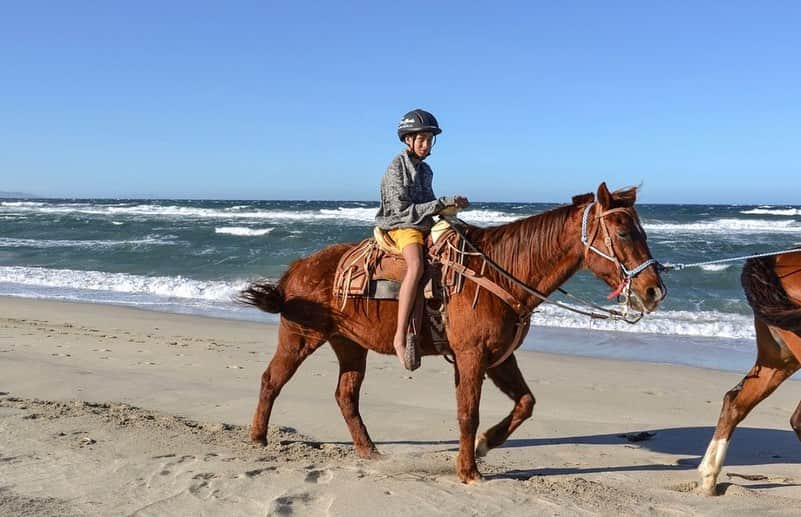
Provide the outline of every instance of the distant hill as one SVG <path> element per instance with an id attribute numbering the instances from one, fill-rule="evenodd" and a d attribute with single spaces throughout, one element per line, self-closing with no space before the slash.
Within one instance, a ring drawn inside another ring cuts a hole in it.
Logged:
<path id="1" fill-rule="evenodd" d="M 0 198 L 32 198 L 37 197 L 31 194 L 18 192 L 10 192 L 0 191 Z"/>

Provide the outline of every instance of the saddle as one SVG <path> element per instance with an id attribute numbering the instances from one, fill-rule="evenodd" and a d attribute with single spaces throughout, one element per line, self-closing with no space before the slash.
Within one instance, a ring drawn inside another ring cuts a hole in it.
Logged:
<path id="1" fill-rule="evenodd" d="M 386 232 L 375 227 L 373 237 L 364 240 L 343 254 L 336 269 L 334 284 L 334 294 L 343 299 L 343 309 L 349 298 L 386 299 L 397 299 L 400 285 L 405 275 L 407 267 L 401 252 Z M 443 271 L 443 262 L 438 255 L 449 252 L 454 246 L 458 251 L 458 244 L 453 243 L 459 238 L 446 221 L 441 221 L 433 227 L 427 238 L 424 271 L 421 282 L 425 299 L 441 299 L 445 289 L 445 296 L 453 294 L 462 286 L 455 269 L 447 268 Z M 446 265 L 451 260 L 445 260 Z"/>
<path id="2" fill-rule="evenodd" d="M 463 265 L 464 257 L 463 243 L 444 219 L 434 226 L 427 238 L 424 269 L 416 304 L 411 317 L 410 331 L 418 333 L 423 325 L 429 326 L 433 343 L 438 352 L 448 357 L 450 350 L 446 335 L 447 320 L 445 311 L 448 298 L 462 289 L 463 277 L 452 265 L 458 264 Z M 387 300 L 398 299 L 401 283 L 405 275 L 407 267 L 401 251 L 387 233 L 375 227 L 373 237 L 364 240 L 343 254 L 336 269 L 334 283 L 334 295 L 342 299 L 342 310 L 351 298 Z"/>

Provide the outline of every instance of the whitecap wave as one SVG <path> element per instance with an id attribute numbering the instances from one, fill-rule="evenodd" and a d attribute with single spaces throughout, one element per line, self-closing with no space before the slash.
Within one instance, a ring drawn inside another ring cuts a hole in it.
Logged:
<path id="1" fill-rule="evenodd" d="M 496 225 L 510 222 L 527 216 L 519 214 L 513 214 L 505 212 L 489 210 L 467 210 L 459 213 L 458 217 L 466 222 L 480 226 L 487 225 Z"/>
<path id="2" fill-rule="evenodd" d="M 4 266 L 0 268 L 0 282 L 13 284 L 51 288 L 96 291 L 105 291 L 122 294 L 151 295 L 171 299 L 197 299 L 228 302 L 237 293 L 247 285 L 246 281 L 231 282 L 221 281 L 201 281 L 178 276 L 146 276 L 123 273 L 111 273 L 95 271 L 83 271 L 67 269 L 55 269 L 38 267 Z"/>
<path id="3" fill-rule="evenodd" d="M 708 264 L 704 265 L 701 265 L 700 268 L 705 271 L 713 272 L 717 272 L 725 270 L 730 268 L 732 266 L 729 264 Z"/>
<path id="4" fill-rule="evenodd" d="M 171 235 L 172 236 L 152 237 L 149 236 L 141 239 L 121 240 L 90 240 L 54 239 L 34 239 L 12 238 L 0 238 L 0 248 L 87 248 L 92 249 L 131 246 L 171 245 L 176 243 L 173 239 L 177 236 Z"/>
<path id="5" fill-rule="evenodd" d="M 258 228 L 236 227 L 219 227 L 214 229 L 216 234 L 224 234 L 238 236 L 262 236 L 270 233 L 274 228 Z"/>
<path id="6" fill-rule="evenodd" d="M 255 209 L 250 205 L 239 205 L 223 208 L 207 208 L 173 205 L 138 204 L 47 203 L 35 202 L 11 202 L 2 204 L 5 213 L 73 214 L 98 216 L 121 217 L 125 216 L 176 219 L 200 219 L 274 221 L 330 221 L 335 220 L 369 224 L 374 224 L 377 209 L 373 207 L 340 207 L 333 209 L 303 210 L 287 210 Z M 525 215 L 492 210 L 475 209 L 461 212 L 458 216 L 469 223 L 480 225 L 501 224 L 513 221 Z"/>
<path id="7" fill-rule="evenodd" d="M 766 215 L 789 216 L 801 216 L 801 209 L 795 208 L 791 208 L 779 209 L 768 207 L 762 207 L 742 211 L 739 213 L 745 214 L 752 215 Z"/>
<path id="8" fill-rule="evenodd" d="M 775 221 L 767 220 L 732 219 L 717 219 L 717 220 L 689 223 L 667 223 L 655 222 L 651 223 L 645 222 L 643 225 L 646 231 L 656 234 L 663 233 L 679 233 L 688 234 L 692 233 L 709 234 L 728 234 L 737 233 L 741 234 L 758 233 L 801 233 L 801 224 L 794 220 Z"/>
<path id="9" fill-rule="evenodd" d="M 638 323 L 634 325 L 619 321 L 603 320 L 592 320 L 587 317 L 553 306 L 543 306 L 532 317 L 532 323 L 541 326 L 576 328 L 594 328 L 603 330 L 671 335 L 749 339 L 754 338 L 753 317 L 740 314 L 726 313 L 715 311 L 678 311 L 660 310 L 646 316 Z"/>
<path id="10" fill-rule="evenodd" d="M 358 221 L 374 221 L 377 210 L 377 208 L 352 208 L 340 207 L 336 209 L 320 209 L 319 213 L 311 212 L 302 212 L 305 217 L 309 217 L 315 219 L 344 219 Z"/>
<path id="11" fill-rule="evenodd" d="M 20 201 L 0 201 L 0 207 L 34 207 L 43 206 L 47 203 L 42 202 Z"/>

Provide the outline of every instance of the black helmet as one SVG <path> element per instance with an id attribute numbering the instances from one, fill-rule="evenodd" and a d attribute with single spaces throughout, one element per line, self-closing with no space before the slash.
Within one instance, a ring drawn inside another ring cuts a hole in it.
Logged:
<path id="1" fill-rule="evenodd" d="M 421 109 L 415 109 L 405 114 L 399 123 L 397 132 L 401 143 L 407 135 L 422 132 L 430 132 L 437 136 L 442 132 L 435 117 L 430 113 Z"/>

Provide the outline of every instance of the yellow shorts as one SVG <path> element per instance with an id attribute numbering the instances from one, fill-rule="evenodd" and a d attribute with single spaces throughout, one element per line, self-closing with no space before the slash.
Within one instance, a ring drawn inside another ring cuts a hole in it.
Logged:
<path id="1" fill-rule="evenodd" d="M 424 243 L 424 238 L 423 233 L 419 230 L 411 228 L 399 228 L 387 231 L 387 233 L 401 251 L 407 246 L 411 244 L 418 244 L 422 246 Z"/>

